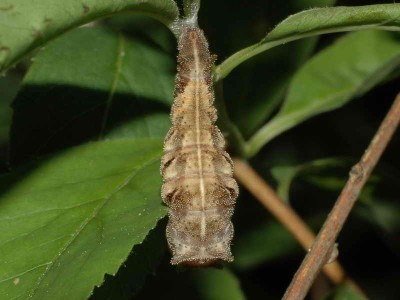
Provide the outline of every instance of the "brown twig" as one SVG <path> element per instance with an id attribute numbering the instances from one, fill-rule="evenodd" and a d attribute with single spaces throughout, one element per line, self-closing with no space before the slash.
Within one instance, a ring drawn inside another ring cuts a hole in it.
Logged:
<path id="1" fill-rule="evenodd" d="M 387 145 L 391 139 L 400 121 L 400 94 L 398 94 L 392 106 L 360 161 L 351 169 L 348 181 L 339 196 L 332 210 L 313 245 L 310 251 L 306 256 L 295 275 L 282 300 L 300 300 L 304 299 L 310 287 L 321 269 L 326 263 L 336 239 L 359 195 L 363 187 L 380 158 Z"/>
<path id="2" fill-rule="evenodd" d="M 284 202 L 266 182 L 263 178 L 259 176 L 253 168 L 244 161 L 234 157 L 235 173 L 236 179 L 273 215 L 277 218 L 279 222 L 283 224 L 307 252 L 310 248 L 315 238 L 314 234 L 308 226 L 294 210 Z M 338 262 L 334 262 L 325 266 L 324 271 L 329 278 L 336 284 L 343 282 L 346 277 L 344 270 Z"/>

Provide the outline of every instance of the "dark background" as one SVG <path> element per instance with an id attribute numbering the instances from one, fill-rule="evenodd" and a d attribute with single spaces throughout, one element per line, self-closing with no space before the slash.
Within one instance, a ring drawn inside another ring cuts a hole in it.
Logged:
<path id="1" fill-rule="evenodd" d="M 290 203 L 314 229 L 318 230 L 337 197 L 339 190 L 326 188 L 315 180 L 315 176 L 322 178 L 344 180 L 351 165 L 360 158 L 399 90 L 399 77 L 389 80 L 342 108 L 319 115 L 284 133 L 269 143 L 251 162 L 272 186 L 277 184 L 270 170 L 277 165 L 296 165 L 322 158 L 347 157 L 343 165 L 323 170 L 311 170 L 295 179 L 290 191 Z M 362 203 L 358 203 L 339 237 L 339 259 L 350 276 L 366 293 L 371 299 L 400 300 L 400 186 L 400 134 L 397 133 L 383 157 L 376 172 L 379 183 L 373 185 L 374 195 L 383 202 L 378 211 Z M 219 1 L 203 0 L 198 21 L 208 36 L 211 50 L 218 55 L 219 63 L 233 53 L 258 41 L 281 20 L 291 14 L 313 6 L 311 1 L 254 0 L 250 1 L 239 0 Z M 226 104 L 231 117 L 247 138 L 260 126 L 249 125 L 245 117 L 247 111 L 252 102 L 267 101 L 271 92 L 279 83 L 273 82 L 287 76 L 289 80 L 294 71 L 287 63 L 294 59 L 292 48 L 285 46 L 256 57 L 238 67 L 224 82 Z M 280 299 L 304 255 L 303 250 L 292 240 L 285 251 L 251 266 L 243 267 L 234 264 L 230 267 L 239 279 L 243 290 L 248 299 Z M 166 251 L 153 275 L 149 276 L 144 287 L 134 299 L 178 299 L 199 298 L 188 271 L 169 267 L 169 255 Z M 273 217 L 242 188 L 234 220 L 237 238 L 233 247 L 235 253 L 249 234 L 260 226 L 273 221 Z M 139 19 L 133 23 L 125 21 L 124 17 L 116 17 L 103 22 L 100 26 L 106 26 L 114 30 L 121 30 L 127 35 L 146 36 L 140 24 L 145 22 L 164 32 L 165 38 L 159 46 L 173 57 L 176 53 L 174 37 L 154 21 Z M 17 92 L 20 82 L 30 63 L 29 59 L 23 62 L 6 77 L 0 79 L 0 87 L 9 94 L 9 100 Z M 316 53 L 333 42 L 340 34 L 333 34 L 320 37 L 312 53 Z M 9 171 L 8 146 L 6 142 L 0 145 L 1 171 Z M 336 5 L 362 5 L 382 3 L 393 3 L 393 1 L 351 1 L 337 1 Z M 382 213 L 381 217 L 388 220 L 389 225 L 385 227 L 371 217 L 371 213 Z M 279 250 L 281 240 L 277 239 L 275 245 Z M 6 118 L 11 118 L 11 110 L 7 110 Z M 260 248 L 270 246 L 259 243 Z M 326 281 L 318 284 L 326 287 Z M 282 88 L 282 99 L 286 90 Z M 277 108 L 271 110 L 272 114 L 276 112 Z"/>

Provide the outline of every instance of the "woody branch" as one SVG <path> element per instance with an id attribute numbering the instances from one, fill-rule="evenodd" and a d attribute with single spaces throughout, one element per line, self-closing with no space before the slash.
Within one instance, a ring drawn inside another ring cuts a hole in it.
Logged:
<path id="1" fill-rule="evenodd" d="M 400 122 L 400 94 L 398 94 L 392 106 L 364 154 L 359 162 L 351 169 L 349 178 L 325 223 L 317 237 L 310 251 L 306 256 L 295 275 L 282 300 L 299 300 L 304 299 L 307 293 L 320 270 L 325 265 L 334 245 L 335 241 L 358 197 L 362 189 L 387 146 Z"/>

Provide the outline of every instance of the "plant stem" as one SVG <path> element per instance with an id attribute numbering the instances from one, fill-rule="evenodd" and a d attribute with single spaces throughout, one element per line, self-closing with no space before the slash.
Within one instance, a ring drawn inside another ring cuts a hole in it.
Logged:
<path id="1" fill-rule="evenodd" d="M 315 238 L 314 234 L 308 226 L 292 208 L 286 204 L 266 182 L 256 172 L 251 166 L 241 159 L 234 158 L 235 174 L 236 179 L 269 211 L 282 223 L 307 252 L 309 250 Z M 324 271 L 329 278 L 336 284 L 343 282 L 346 277 L 345 272 L 338 262 L 334 262 L 325 266 Z"/>
<path id="2" fill-rule="evenodd" d="M 304 299 L 310 287 L 321 269 L 326 263 L 336 239 L 359 195 L 363 187 L 387 146 L 400 122 L 400 94 L 398 94 L 396 99 L 364 154 L 359 162 L 351 169 L 348 180 L 325 223 L 317 237 L 310 251 L 306 256 L 295 275 L 282 300 L 299 300 Z"/>

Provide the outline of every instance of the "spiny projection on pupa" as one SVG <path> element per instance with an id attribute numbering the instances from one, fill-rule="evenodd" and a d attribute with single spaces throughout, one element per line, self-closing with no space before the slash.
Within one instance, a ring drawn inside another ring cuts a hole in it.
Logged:
<path id="1" fill-rule="evenodd" d="M 238 193 L 238 187 L 236 182 L 233 178 L 233 163 L 225 149 L 225 142 L 222 134 L 215 124 L 217 117 L 217 112 L 213 105 L 214 95 L 211 70 L 214 63 L 214 56 L 210 55 L 207 41 L 202 30 L 195 26 L 186 25 L 181 28 L 178 43 L 178 63 L 174 101 L 171 111 L 172 126 L 167 135 L 164 142 L 164 154 L 161 164 L 161 173 L 163 177 L 162 196 L 163 200 L 169 207 L 169 219 L 166 232 L 168 244 L 172 254 L 171 264 L 175 265 L 198 266 L 206 266 L 213 265 L 221 261 L 233 262 L 230 246 L 234 231 L 231 218 Z"/>

